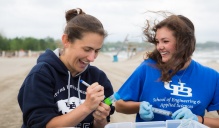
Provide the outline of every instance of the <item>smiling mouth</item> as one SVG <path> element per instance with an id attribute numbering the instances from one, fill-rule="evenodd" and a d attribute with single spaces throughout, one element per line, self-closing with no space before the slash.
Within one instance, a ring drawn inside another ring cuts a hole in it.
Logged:
<path id="1" fill-rule="evenodd" d="M 160 52 L 160 53 L 162 56 L 167 54 L 169 52 Z"/>
<path id="2" fill-rule="evenodd" d="M 87 61 L 79 60 L 79 61 L 83 66 L 83 67 L 88 65 L 90 63 Z"/>
<path id="3" fill-rule="evenodd" d="M 82 61 L 81 59 L 81 62 L 85 64 L 89 64 L 90 63 L 86 61 Z"/>

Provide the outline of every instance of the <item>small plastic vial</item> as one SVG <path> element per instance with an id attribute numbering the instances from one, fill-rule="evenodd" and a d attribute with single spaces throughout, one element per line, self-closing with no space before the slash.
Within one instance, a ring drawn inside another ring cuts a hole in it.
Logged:
<path id="1" fill-rule="evenodd" d="M 120 97 L 118 93 L 114 93 L 114 94 L 107 98 L 103 101 L 105 104 L 110 105 L 114 103 L 115 102 L 120 99 Z"/>
<path id="2" fill-rule="evenodd" d="M 172 112 L 165 110 L 152 107 L 152 111 L 155 113 L 167 116 L 172 116 Z"/>

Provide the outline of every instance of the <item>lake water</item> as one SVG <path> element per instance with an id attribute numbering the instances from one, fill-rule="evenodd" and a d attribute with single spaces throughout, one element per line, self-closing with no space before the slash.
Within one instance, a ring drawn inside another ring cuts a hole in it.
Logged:
<path id="1" fill-rule="evenodd" d="M 211 62 L 215 62 L 219 63 L 219 50 L 198 50 L 194 52 L 192 58 L 197 61 L 201 63 Z M 118 55 L 119 60 L 124 60 L 128 58 L 128 56 L 127 52 L 123 51 L 121 51 Z M 113 59 L 113 55 L 117 54 L 115 53 L 117 52 L 105 52 L 107 53 L 103 53 L 112 57 L 112 61 Z"/>
<path id="2" fill-rule="evenodd" d="M 202 62 L 206 63 L 204 62 L 215 62 L 219 63 L 219 50 L 211 50 L 213 51 L 207 50 L 201 50 L 203 51 L 199 50 L 197 51 L 195 51 L 192 58 L 197 61 L 202 63 Z"/>

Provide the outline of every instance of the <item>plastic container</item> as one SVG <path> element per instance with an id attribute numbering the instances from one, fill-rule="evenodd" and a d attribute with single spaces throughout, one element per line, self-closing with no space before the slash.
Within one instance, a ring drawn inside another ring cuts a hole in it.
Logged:
<path id="1" fill-rule="evenodd" d="M 145 122 L 133 123 L 134 125 L 135 126 L 130 128 L 166 128 L 166 124 L 165 121 L 155 121 L 151 122 Z"/>
<path id="2" fill-rule="evenodd" d="M 140 122 L 136 123 L 130 122 L 114 123 L 108 124 L 104 127 L 107 128 L 166 128 L 166 123 L 163 121 L 155 121 L 153 122 Z"/>
<path id="3" fill-rule="evenodd" d="M 169 124 L 173 123 L 172 124 L 175 122 L 173 121 L 177 122 L 176 121 L 180 122 L 179 126 L 176 128 L 211 128 L 198 122 L 190 119 L 182 119 L 184 120 L 168 120 L 166 121 L 167 125 L 167 128 L 170 128 L 168 127 L 172 128 Z"/>
<path id="4" fill-rule="evenodd" d="M 107 128 L 210 128 L 196 121 L 192 120 L 168 120 L 166 121 L 159 121 L 143 122 L 136 122 L 138 123 L 128 122 L 114 123 L 108 124 L 104 127 Z"/>

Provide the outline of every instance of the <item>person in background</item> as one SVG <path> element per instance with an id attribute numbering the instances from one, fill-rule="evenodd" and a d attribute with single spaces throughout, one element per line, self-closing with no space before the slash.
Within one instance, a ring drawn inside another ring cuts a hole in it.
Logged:
<path id="1" fill-rule="evenodd" d="M 151 121 L 164 121 L 174 119 L 191 119 L 199 122 L 213 128 L 219 127 L 219 118 L 212 118 L 204 117 L 205 113 L 205 110 L 210 111 L 217 111 L 219 114 L 219 73 L 213 69 L 202 65 L 191 58 L 195 48 L 196 42 L 194 25 L 188 18 L 182 15 L 176 15 L 172 14 L 160 22 L 151 27 L 149 19 L 144 30 L 144 34 L 148 42 L 155 45 L 155 49 L 151 52 L 146 53 L 145 59 L 137 68 L 121 87 L 117 92 L 121 99 L 117 101 L 115 107 L 117 112 L 128 114 L 132 114 L 136 113 L 136 122 Z M 173 115 L 167 116 L 154 113 L 152 107 L 158 108 L 172 112 Z"/>
<path id="2" fill-rule="evenodd" d="M 105 31 L 101 22 L 96 18 L 83 12 L 81 8 L 68 10 L 66 13 L 66 19 L 67 23 L 62 37 L 63 49 L 57 49 L 53 51 L 48 49 L 37 59 L 37 63 L 28 74 L 21 87 L 18 96 L 18 101 L 23 114 L 23 128 L 40 128 L 47 127 L 45 128 L 64 127 L 99 128 L 103 128 L 110 120 L 110 116 L 114 111 L 114 106 L 109 106 L 103 103 L 104 97 L 110 97 L 113 93 L 113 89 L 111 83 L 104 72 L 94 66 L 90 65 L 96 58 L 103 44 L 104 39 L 107 35 L 106 31 Z M 83 80 L 91 85 L 88 87 L 79 82 Z"/>

